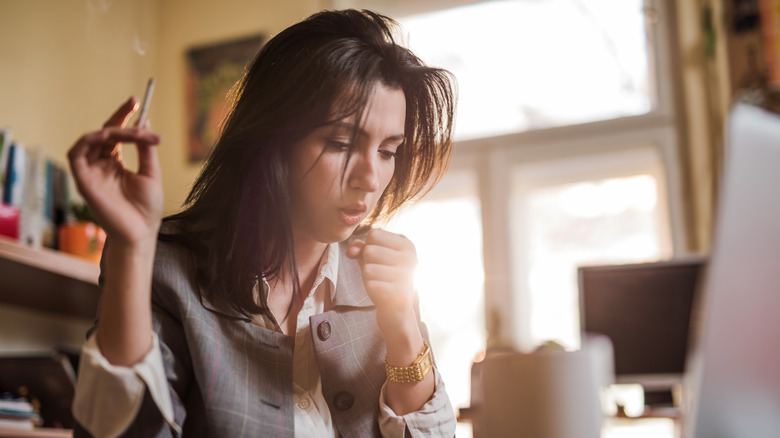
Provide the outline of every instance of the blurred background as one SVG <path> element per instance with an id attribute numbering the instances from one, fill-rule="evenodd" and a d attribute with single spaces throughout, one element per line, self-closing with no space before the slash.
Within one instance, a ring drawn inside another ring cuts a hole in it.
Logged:
<path id="1" fill-rule="evenodd" d="M 13 130 L 13 138 L 43 150 L 53 161 L 66 165 L 65 152 L 80 134 L 99 127 L 111 112 L 130 95 L 142 96 L 148 77 L 157 79 L 150 111 L 151 127 L 165 139 L 158 152 L 162 163 L 166 213 L 177 212 L 202 163 L 188 150 L 192 50 L 256 36 L 266 39 L 319 9 L 366 8 L 387 14 L 402 23 L 407 44 L 428 64 L 450 69 L 459 81 L 459 101 L 454 158 L 446 177 L 425 199 L 399 214 L 387 227 L 410 237 L 417 246 L 420 261 L 417 280 L 423 315 L 431 331 L 434 350 L 455 408 L 469 406 L 471 362 L 488 348 L 512 347 L 527 352 L 549 339 L 569 348 L 578 348 L 580 329 L 576 271 L 580 265 L 655 261 L 708 251 L 722 156 L 724 119 L 737 92 L 765 86 L 769 73 L 759 20 L 759 1 L 717 0 L 231 0 L 0 0 L 0 126 Z M 0 350 L 7 352 L 80 344 L 90 320 L 0 302 Z M 130 167 L 136 164 L 133 148 L 125 148 L 125 159 Z"/>

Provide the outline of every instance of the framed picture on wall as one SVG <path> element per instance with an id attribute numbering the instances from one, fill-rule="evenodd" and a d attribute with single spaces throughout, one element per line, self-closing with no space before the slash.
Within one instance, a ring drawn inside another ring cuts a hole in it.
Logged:
<path id="1" fill-rule="evenodd" d="M 187 65 L 186 80 L 187 154 L 188 161 L 193 163 L 203 161 L 218 138 L 222 121 L 227 114 L 232 104 L 231 89 L 244 74 L 246 66 L 254 57 L 266 38 L 260 34 L 252 36 L 211 45 L 196 47 L 187 51 Z"/>

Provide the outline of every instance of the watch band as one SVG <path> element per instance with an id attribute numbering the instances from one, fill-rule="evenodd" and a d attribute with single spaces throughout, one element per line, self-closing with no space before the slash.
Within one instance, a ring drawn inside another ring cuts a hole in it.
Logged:
<path id="1" fill-rule="evenodd" d="M 397 383 L 412 383 L 422 381 L 433 366 L 430 347 L 426 341 L 424 341 L 423 349 L 411 366 L 399 367 L 388 364 L 385 357 L 386 376 L 389 381 Z"/>

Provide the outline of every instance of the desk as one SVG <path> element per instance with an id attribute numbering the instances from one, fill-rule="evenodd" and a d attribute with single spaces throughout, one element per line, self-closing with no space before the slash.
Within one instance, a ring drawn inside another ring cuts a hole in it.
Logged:
<path id="1" fill-rule="evenodd" d="M 601 435 L 601 438 L 679 438 L 679 431 L 678 422 L 671 418 L 657 417 L 642 417 L 636 418 L 614 417 L 607 417 L 604 422 Z"/>
<path id="2" fill-rule="evenodd" d="M 677 410 L 647 410 L 641 417 L 628 417 L 623 414 L 616 416 L 605 416 L 602 426 L 600 438 L 681 438 L 681 419 Z M 473 422 L 478 420 L 478 410 L 471 408 L 460 408 L 458 417 L 459 427 L 457 437 L 462 438 L 481 438 L 479 431 L 475 434 L 473 430 Z"/>

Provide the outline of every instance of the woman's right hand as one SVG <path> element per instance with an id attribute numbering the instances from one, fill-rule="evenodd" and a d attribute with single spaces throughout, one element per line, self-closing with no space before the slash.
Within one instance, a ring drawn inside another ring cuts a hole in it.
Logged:
<path id="1" fill-rule="evenodd" d="M 104 125 L 103 129 L 83 135 L 68 152 L 71 169 L 77 186 L 92 212 L 112 241 L 133 246 L 155 244 L 162 216 L 163 200 L 161 173 L 156 148 L 161 138 L 144 127 L 124 127 L 128 119 L 137 108 L 139 102 L 132 97 L 117 109 Z M 121 143 L 135 143 L 138 150 L 139 167 L 137 172 L 127 169 L 121 159 Z"/>

